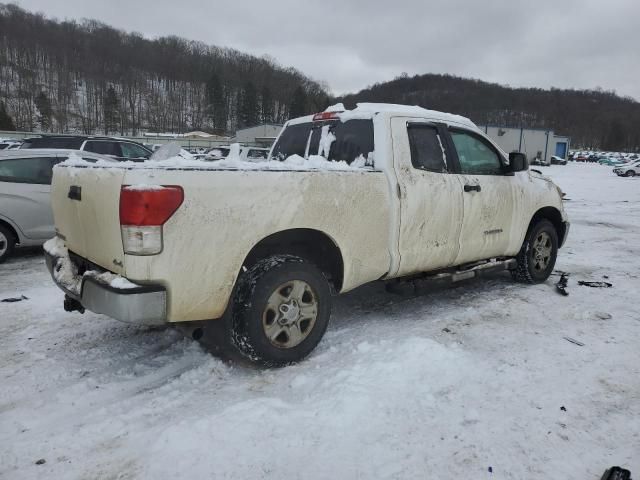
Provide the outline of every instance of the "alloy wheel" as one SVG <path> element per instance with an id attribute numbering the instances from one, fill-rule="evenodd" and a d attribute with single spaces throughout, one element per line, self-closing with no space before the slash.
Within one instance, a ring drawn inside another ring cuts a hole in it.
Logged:
<path id="1" fill-rule="evenodd" d="M 535 270 L 540 271 L 545 271 L 550 262 L 553 246 L 551 237 L 548 233 L 543 231 L 538 234 L 533 243 L 532 248 L 532 257 Z"/>
<path id="2" fill-rule="evenodd" d="M 262 324 L 265 335 L 274 346 L 285 349 L 293 348 L 305 340 L 312 331 L 318 315 L 318 303 L 315 293 L 309 284 L 301 280 L 292 280 L 281 285 L 270 295 L 262 316 Z"/>

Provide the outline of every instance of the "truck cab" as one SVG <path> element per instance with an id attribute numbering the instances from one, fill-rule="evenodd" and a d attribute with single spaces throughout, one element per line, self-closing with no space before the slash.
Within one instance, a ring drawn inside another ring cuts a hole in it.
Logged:
<path id="1" fill-rule="evenodd" d="M 264 162 L 209 162 L 179 159 L 135 165 L 92 165 L 65 161 L 54 169 L 53 206 L 58 236 L 44 250 L 54 279 L 66 293 L 69 309 L 90 309 L 125 321 L 156 324 L 175 323 L 203 326 L 223 319 L 229 342 L 247 358 L 270 365 L 280 365 L 300 360 L 310 353 L 320 340 L 330 319 L 331 296 L 379 279 L 388 282 L 460 281 L 493 270 L 509 270 L 515 280 L 531 283 L 545 282 L 554 268 L 557 252 L 567 238 L 569 223 L 562 205 L 562 191 L 548 178 L 529 169 L 523 153 L 506 154 L 467 118 L 416 107 L 382 104 L 361 104 L 349 111 L 340 104 L 319 113 L 288 121 Z"/>

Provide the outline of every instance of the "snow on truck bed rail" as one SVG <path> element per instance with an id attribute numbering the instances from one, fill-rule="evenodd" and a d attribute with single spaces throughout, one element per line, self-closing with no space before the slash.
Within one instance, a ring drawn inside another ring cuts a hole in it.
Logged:
<path id="1" fill-rule="evenodd" d="M 297 155 L 292 155 L 281 161 L 270 159 L 258 161 L 248 161 L 241 158 L 238 149 L 234 149 L 232 144 L 232 149 L 227 158 L 215 161 L 196 158 L 187 152 L 183 150 L 178 154 L 165 159 L 156 159 L 152 158 L 143 162 L 125 161 L 100 160 L 93 162 L 87 160 L 74 153 L 58 165 L 70 167 L 103 167 L 137 169 L 187 169 L 210 170 L 237 170 L 316 171 L 320 170 L 343 171 L 374 171 L 373 167 L 369 165 L 373 157 L 373 152 L 369 153 L 368 159 L 361 155 L 350 164 L 344 161 L 331 161 L 319 155 L 311 155 L 307 158 Z"/>

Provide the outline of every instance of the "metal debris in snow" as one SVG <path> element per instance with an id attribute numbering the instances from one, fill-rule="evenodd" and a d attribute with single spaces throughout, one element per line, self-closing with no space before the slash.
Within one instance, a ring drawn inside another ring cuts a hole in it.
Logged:
<path id="1" fill-rule="evenodd" d="M 0 302 L 7 303 L 19 302 L 23 300 L 28 300 L 28 297 L 21 295 L 21 297 L 13 297 L 7 298 L 0 300 Z"/>
<path id="2" fill-rule="evenodd" d="M 579 341 L 569 337 L 567 337 L 566 336 L 562 338 L 576 345 L 580 346 L 584 346 L 585 344 Z"/>
<path id="3" fill-rule="evenodd" d="M 569 274 L 565 272 L 559 272 L 561 276 L 559 281 L 556 284 L 556 288 L 558 292 L 565 296 L 568 296 L 569 294 L 566 290 L 568 282 L 568 278 Z"/>
<path id="4" fill-rule="evenodd" d="M 608 282 L 600 281 L 578 281 L 579 285 L 591 287 L 596 288 L 608 288 L 612 287 L 612 284 Z"/>

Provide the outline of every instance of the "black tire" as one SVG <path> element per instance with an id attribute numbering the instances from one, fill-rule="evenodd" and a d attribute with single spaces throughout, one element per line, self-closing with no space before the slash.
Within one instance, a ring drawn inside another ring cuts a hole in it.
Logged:
<path id="1" fill-rule="evenodd" d="M 0 263 L 2 263 L 11 256 L 15 248 L 16 240 L 13 232 L 4 226 L 0 224 Z"/>
<path id="2" fill-rule="evenodd" d="M 331 292 L 329 284 L 323 273 L 313 264 L 299 257 L 288 255 L 275 255 L 259 261 L 243 273 L 238 282 L 229 326 L 232 345 L 243 355 L 253 362 L 268 366 L 281 366 L 300 361 L 312 352 L 326 331 L 331 313 Z M 295 284 L 305 292 L 299 296 L 299 304 L 294 300 L 285 301 L 285 297 L 295 298 L 293 291 Z M 303 318 L 303 307 L 316 313 L 313 321 L 309 318 Z M 274 308 L 274 298 L 283 300 L 278 309 Z M 298 319 L 284 318 L 288 313 Z M 271 339 L 267 334 L 267 330 L 274 332 Z M 279 322 L 290 322 L 292 325 L 283 325 Z M 286 305 L 287 313 L 281 312 Z"/>
<path id="3" fill-rule="evenodd" d="M 511 271 L 513 278 L 517 281 L 533 284 L 545 282 L 551 274 L 555 266 L 558 249 L 558 237 L 557 232 L 554 226 L 550 221 L 543 219 L 535 223 L 528 231 L 521 249 L 516 258 L 517 262 L 517 268 Z M 546 255 L 539 253 L 544 250 L 537 251 L 535 247 L 541 239 L 545 245 L 545 253 L 547 239 L 550 247 L 548 259 L 545 263 Z"/>
<path id="4" fill-rule="evenodd" d="M 631 177 L 635 176 L 635 171 L 631 170 L 630 170 L 625 173 L 626 178 L 627 177 Z"/>

